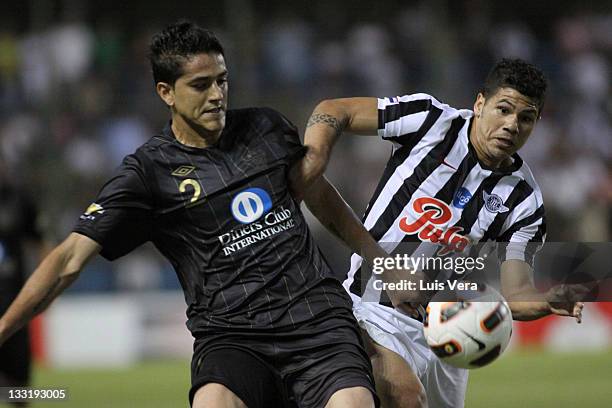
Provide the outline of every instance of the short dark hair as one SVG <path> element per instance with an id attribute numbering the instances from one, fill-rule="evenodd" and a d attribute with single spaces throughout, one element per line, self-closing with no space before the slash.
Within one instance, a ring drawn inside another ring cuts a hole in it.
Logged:
<path id="1" fill-rule="evenodd" d="M 485 83 L 482 92 L 485 98 L 495 94 L 499 88 L 508 87 L 515 89 L 522 94 L 531 98 L 537 103 L 538 111 L 541 114 L 544 103 L 547 85 L 547 81 L 542 71 L 532 64 L 520 59 L 510 59 L 504 58 L 495 65 L 486 77 Z"/>
<path id="2" fill-rule="evenodd" d="M 182 69 L 183 64 L 193 56 L 204 53 L 216 53 L 224 56 L 224 51 L 220 42 L 213 32 L 202 28 L 192 22 L 185 20 L 181 20 L 164 28 L 162 31 L 154 35 L 149 47 L 149 59 L 151 66 L 154 82 L 165 82 L 171 85 L 183 74 Z"/>

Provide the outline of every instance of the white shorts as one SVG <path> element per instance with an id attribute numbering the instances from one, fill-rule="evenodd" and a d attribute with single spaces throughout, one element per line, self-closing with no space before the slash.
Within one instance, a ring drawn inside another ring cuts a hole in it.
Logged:
<path id="1" fill-rule="evenodd" d="M 386 307 L 374 302 L 362 302 L 360 298 L 351 293 L 353 304 L 353 312 L 361 327 L 366 330 L 372 339 L 377 343 L 397 353 L 408 363 L 423 385 L 427 394 L 428 406 L 432 408 L 463 408 L 464 404 L 468 378 L 468 370 L 453 367 L 440 361 L 436 355 L 429 348 L 423 335 L 423 327 L 422 323 L 389 307 Z"/>

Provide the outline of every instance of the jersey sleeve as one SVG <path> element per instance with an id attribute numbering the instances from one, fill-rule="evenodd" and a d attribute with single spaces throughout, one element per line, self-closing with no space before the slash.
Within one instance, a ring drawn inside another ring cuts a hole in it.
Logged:
<path id="1" fill-rule="evenodd" d="M 537 209 L 513 224 L 497 239 L 498 243 L 498 255 L 501 262 L 512 259 L 524 261 L 533 267 L 535 255 L 542 247 L 546 238 L 546 219 L 543 205 L 540 205 Z"/>
<path id="2" fill-rule="evenodd" d="M 88 236 L 102 246 L 101 255 L 110 260 L 118 258 L 128 253 L 150 239 L 152 226 L 152 195 L 146 186 L 143 165 L 134 154 L 126 157 L 111 179 L 101 189 L 96 199 L 80 217 L 74 229 L 75 232 Z"/>
<path id="3" fill-rule="evenodd" d="M 303 157 L 306 151 L 306 147 L 302 144 L 297 127 L 282 114 L 272 109 L 265 108 L 265 110 L 273 122 L 275 127 L 282 135 L 281 147 L 282 151 L 280 153 L 281 157 L 290 165 Z"/>
<path id="4" fill-rule="evenodd" d="M 432 115 L 439 114 L 437 108 L 433 105 L 438 103 L 433 96 L 419 92 L 418 94 L 406 95 L 398 97 L 387 97 L 378 99 L 378 134 L 382 139 L 392 141 L 403 144 L 416 137 L 422 137 L 427 124 L 428 118 L 432 119 Z"/>

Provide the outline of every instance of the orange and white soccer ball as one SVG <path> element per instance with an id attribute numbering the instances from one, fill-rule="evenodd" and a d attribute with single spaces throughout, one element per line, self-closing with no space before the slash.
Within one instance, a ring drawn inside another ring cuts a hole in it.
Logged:
<path id="1" fill-rule="evenodd" d="M 447 302 L 430 302 L 427 308 L 427 314 L 424 324 L 424 334 L 427 342 L 431 349 L 442 361 L 456 367 L 469 369 L 481 367 L 490 363 L 500 356 L 508 345 L 512 332 L 512 318 L 509 306 L 502 296 L 492 288 L 488 287 L 481 292 L 470 296 L 457 296 L 457 301 Z"/>

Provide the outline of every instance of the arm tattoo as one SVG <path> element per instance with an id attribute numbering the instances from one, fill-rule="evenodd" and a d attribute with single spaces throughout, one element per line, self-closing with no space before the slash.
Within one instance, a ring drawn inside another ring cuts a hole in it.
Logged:
<path id="1" fill-rule="evenodd" d="M 309 119 L 306 126 L 307 128 L 319 123 L 324 124 L 334 129 L 336 138 L 341 134 L 344 127 L 343 123 L 341 124 L 336 117 L 327 114 L 313 113 Z"/>
<path id="2" fill-rule="evenodd" d="M 42 298 L 39 303 L 33 308 L 34 314 L 37 314 L 43 310 L 47 304 L 51 299 L 51 297 L 60 283 L 60 279 L 57 279 L 52 285 L 47 292 Z"/>

